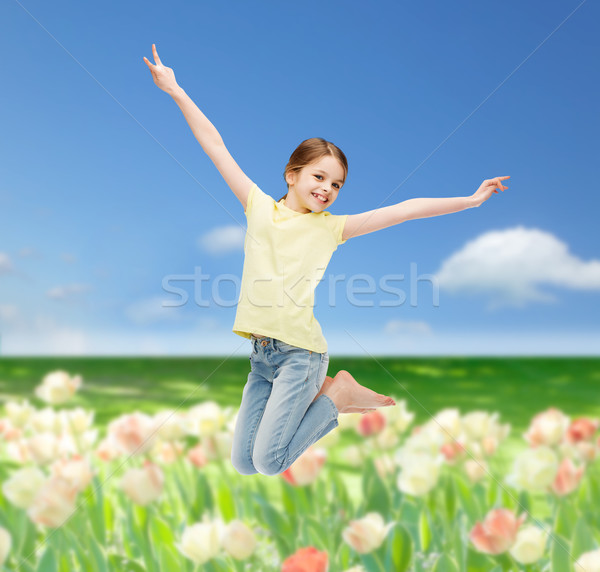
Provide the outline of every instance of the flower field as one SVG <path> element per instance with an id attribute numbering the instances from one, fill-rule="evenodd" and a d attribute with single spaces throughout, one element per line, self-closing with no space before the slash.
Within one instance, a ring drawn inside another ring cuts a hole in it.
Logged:
<path id="1" fill-rule="evenodd" d="M 338 427 L 308 449 L 286 472 L 276 476 L 240 476 L 229 463 L 237 410 L 249 368 L 248 359 L 128 358 L 1 358 L 0 363 L 0 571 L 122 571 L 401 572 L 600 571 L 600 405 L 597 400 L 600 377 L 600 360 L 593 358 L 490 358 L 386 359 L 331 358 L 329 375 L 346 368 L 364 385 L 395 398 L 397 405 L 362 414 L 340 414 Z"/>

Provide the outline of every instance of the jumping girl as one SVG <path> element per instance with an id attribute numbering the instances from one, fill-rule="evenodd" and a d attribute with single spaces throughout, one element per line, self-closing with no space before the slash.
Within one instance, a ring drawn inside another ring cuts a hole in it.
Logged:
<path id="1" fill-rule="evenodd" d="M 252 341 L 251 369 L 244 387 L 235 429 L 231 454 L 232 464 L 239 473 L 274 475 L 284 472 L 310 445 L 338 426 L 338 413 L 365 412 L 379 407 L 396 405 L 393 399 L 362 386 L 346 370 L 339 371 L 333 378 L 326 375 L 329 361 L 326 341 L 313 314 L 314 292 L 334 251 L 349 239 L 389 227 L 405 221 L 448 214 L 479 206 L 494 193 L 507 188 L 501 184 L 508 176 L 485 180 L 472 196 L 448 198 L 415 198 L 393 205 L 354 215 L 334 215 L 325 210 L 334 203 L 346 179 L 348 168 L 346 157 L 337 146 L 321 138 L 306 139 L 294 150 L 284 171 L 287 193 L 277 202 L 246 176 L 229 153 L 218 131 L 177 83 L 172 69 L 162 65 L 153 43 L 154 64 L 144 57 L 156 85 L 172 97 L 183 113 L 195 137 L 241 203 L 247 219 L 242 280 L 233 332 Z"/>

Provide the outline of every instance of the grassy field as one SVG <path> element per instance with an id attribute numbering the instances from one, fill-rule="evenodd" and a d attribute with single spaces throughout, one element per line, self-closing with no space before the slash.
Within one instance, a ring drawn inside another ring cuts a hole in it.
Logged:
<path id="1" fill-rule="evenodd" d="M 407 409 L 416 415 L 410 429 L 425 422 L 442 409 L 458 408 L 461 414 L 476 410 L 500 413 L 500 423 L 511 423 L 511 434 L 490 460 L 490 470 L 501 482 L 517 453 L 528 446 L 522 437 L 533 416 L 554 406 L 573 418 L 581 416 L 600 417 L 600 404 L 597 398 L 600 381 L 600 358 L 480 358 L 381 358 L 330 357 L 329 374 L 333 376 L 341 369 L 349 370 L 359 382 L 378 392 L 391 395 L 398 401 L 406 400 Z M 139 411 L 150 415 L 164 409 L 180 409 L 183 414 L 191 407 L 208 400 L 238 409 L 250 366 L 248 358 L 80 357 L 0 358 L 0 397 L 1 401 L 28 399 L 37 409 L 47 406 L 34 396 L 34 389 L 46 374 L 60 369 L 83 377 L 83 385 L 64 407 L 71 409 L 79 406 L 95 412 L 94 426 L 99 428 L 101 439 L 109 421 L 123 414 Z M 229 474 L 225 482 L 250 490 L 260 481 L 268 484 L 269 500 L 284 515 L 283 493 L 286 489 L 281 479 L 256 475 L 251 478 L 239 478 L 229 462 L 220 466 L 207 466 L 205 470 L 196 472 L 196 478 L 206 475 L 216 491 L 225 471 Z M 359 503 L 364 500 L 364 467 L 350 467 L 337 455 L 345 446 L 362 438 L 344 431 L 339 446 L 333 447 L 327 465 L 331 476 L 341 474 L 351 498 Z M 532 512 L 539 519 L 549 517 L 551 508 L 546 495 L 532 495 Z M 189 518 L 183 507 L 178 518 Z M 484 568 L 471 566 L 470 570 L 481 572 Z M 173 521 L 167 526 L 174 527 L 181 523 Z M 187 561 L 185 570 L 193 570 Z M 206 570 L 221 570 L 210 566 Z M 393 503 L 388 508 L 398 509 Z"/>
<path id="2" fill-rule="evenodd" d="M 513 433 L 525 430 L 533 414 L 553 406 L 559 407 L 568 415 L 600 416 L 600 404 L 597 399 L 600 382 L 600 358 L 550 358 L 546 357 L 508 358 L 381 358 L 331 357 L 328 374 L 333 375 L 341 369 L 349 370 L 359 382 L 378 392 L 393 395 L 397 400 L 406 399 L 408 409 L 416 414 L 415 425 L 430 419 L 430 415 L 446 407 L 458 407 L 462 413 L 477 409 L 500 412 L 501 421 L 512 423 Z M 150 414 L 166 407 L 186 409 L 202 401 L 213 400 L 221 405 L 238 407 L 250 367 L 248 358 L 82 357 L 5 358 L 0 358 L 0 397 L 2 401 L 26 398 L 38 406 L 42 404 L 33 396 L 33 390 L 48 372 L 58 369 L 83 376 L 83 385 L 68 407 L 82 406 L 96 410 L 96 422 L 102 424 L 119 415 L 139 409 Z"/>

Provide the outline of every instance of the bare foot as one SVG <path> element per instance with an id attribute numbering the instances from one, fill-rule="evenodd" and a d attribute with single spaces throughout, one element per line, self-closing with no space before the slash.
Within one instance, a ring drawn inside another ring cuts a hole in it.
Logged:
<path id="1" fill-rule="evenodd" d="M 375 392 L 359 384 L 348 371 L 342 370 L 336 376 L 336 377 L 327 383 L 328 379 L 325 380 L 323 393 L 329 396 L 332 400 L 340 413 L 361 412 L 365 409 L 370 410 L 380 407 L 396 405 L 394 400 L 390 397 Z"/>
<path id="2" fill-rule="evenodd" d="M 313 402 L 317 400 L 325 391 L 333 382 L 333 378 L 329 377 L 331 376 L 326 376 L 323 384 L 320 390 L 313 400 Z"/>
<path id="3" fill-rule="evenodd" d="M 370 408 L 350 407 L 345 407 L 343 413 L 359 413 L 364 414 L 375 410 L 375 408 Z"/>

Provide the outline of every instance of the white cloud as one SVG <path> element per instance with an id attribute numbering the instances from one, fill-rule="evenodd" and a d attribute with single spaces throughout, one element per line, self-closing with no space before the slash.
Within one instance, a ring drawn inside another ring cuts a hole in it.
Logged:
<path id="1" fill-rule="evenodd" d="M 432 333 L 431 327 L 426 322 L 420 321 L 390 320 L 384 325 L 384 333 L 392 335 L 406 335 L 410 336 L 419 335 L 428 335 Z"/>
<path id="2" fill-rule="evenodd" d="M 242 250 L 244 245 L 245 229 L 237 225 L 226 225 L 228 226 L 218 227 L 205 234 L 198 239 L 198 246 L 208 252 L 215 255 L 219 255 L 234 251 Z"/>
<path id="3" fill-rule="evenodd" d="M 11 272 L 13 268 L 12 263 L 8 255 L 4 253 L 0 252 L 0 274 L 7 273 Z"/>
<path id="4" fill-rule="evenodd" d="M 579 290 L 600 290 L 600 260 L 583 260 L 570 253 L 567 245 L 549 232 L 520 226 L 510 229 L 487 232 L 469 242 L 460 250 L 445 260 L 436 276 L 441 288 L 447 291 L 470 293 L 483 293 L 493 295 L 490 307 L 509 306 L 523 307 L 527 302 L 554 302 L 557 298 L 542 289 L 544 285 Z"/>
<path id="5" fill-rule="evenodd" d="M 41 258 L 41 254 L 35 249 L 32 247 L 24 247 L 19 250 L 19 256 L 23 258 L 37 258 L 37 259 Z"/>
<path id="6" fill-rule="evenodd" d="M 69 285 L 61 286 L 50 289 L 47 293 L 47 296 L 52 299 L 61 300 L 67 300 L 71 299 L 79 294 L 87 291 L 91 289 L 91 285 L 81 284 L 71 284 Z"/>
<path id="7" fill-rule="evenodd" d="M 61 255 L 61 259 L 65 262 L 71 264 L 75 263 L 77 261 L 77 257 L 74 255 L 70 253 L 62 253 Z"/>
<path id="8" fill-rule="evenodd" d="M 5 327 L 8 325 L 15 324 L 19 323 L 20 318 L 19 313 L 18 307 L 14 305 L 4 304 L 0 304 L 0 326 Z"/>

